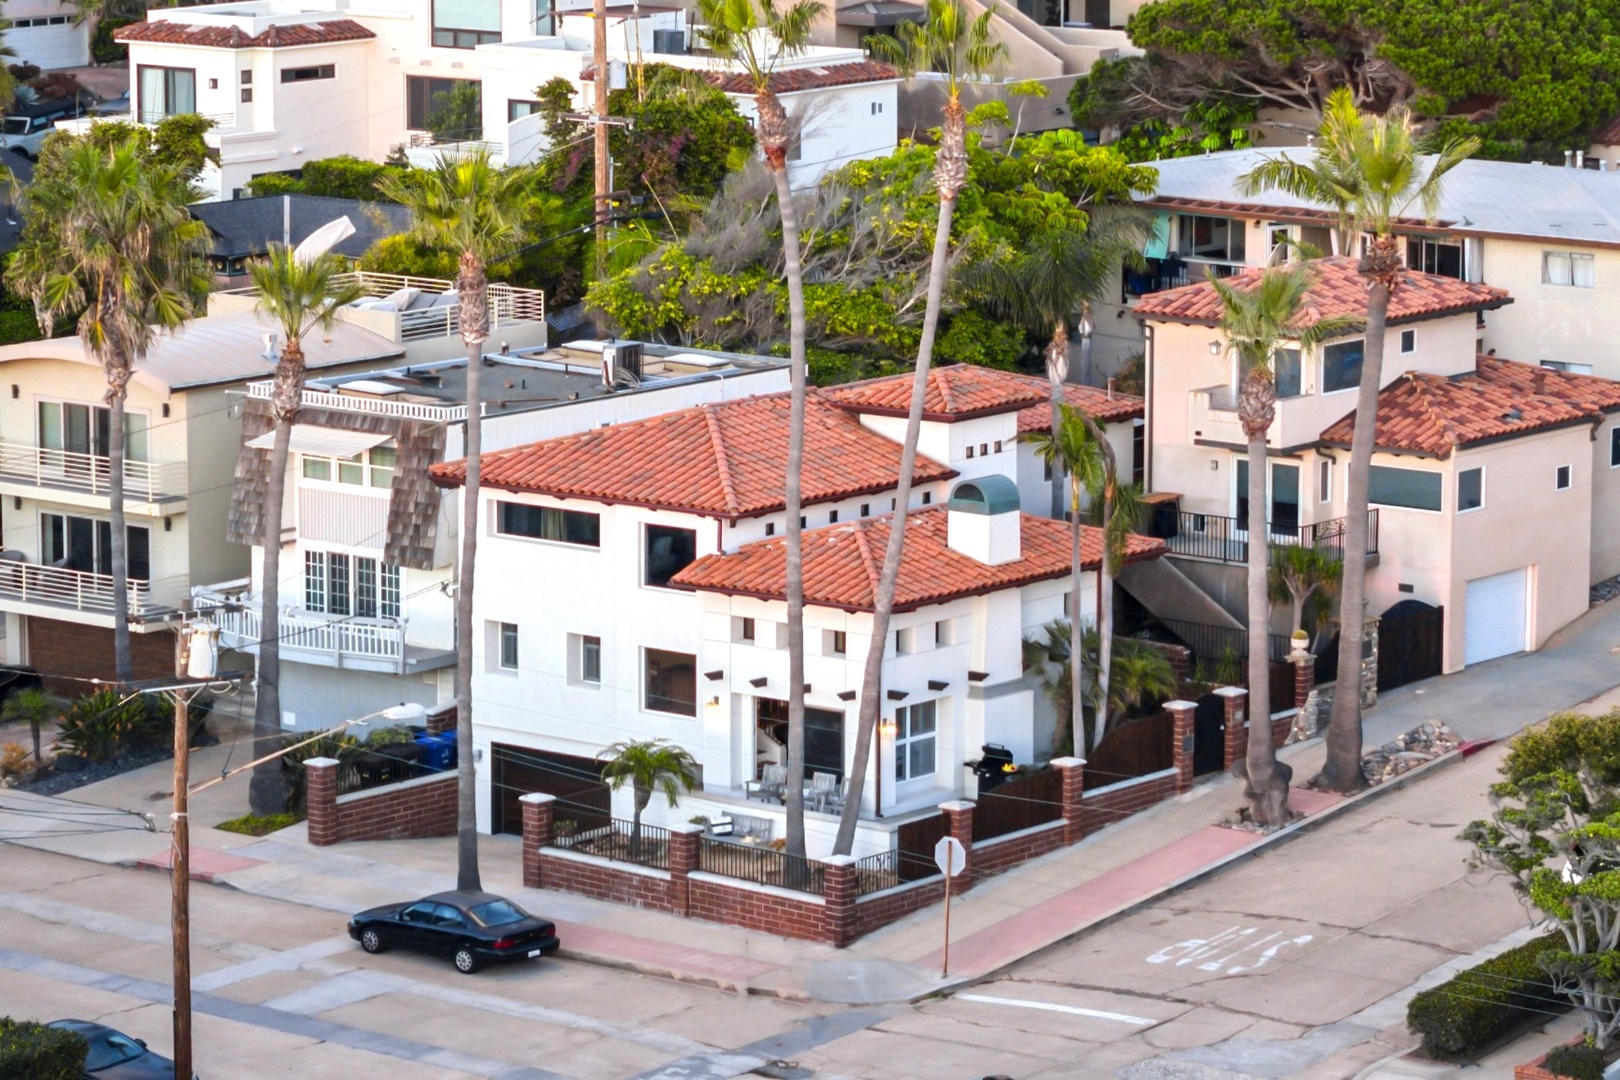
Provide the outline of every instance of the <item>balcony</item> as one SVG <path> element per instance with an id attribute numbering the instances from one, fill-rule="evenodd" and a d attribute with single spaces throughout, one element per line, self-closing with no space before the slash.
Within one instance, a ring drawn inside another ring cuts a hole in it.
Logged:
<path id="1" fill-rule="evenodd" d="M 406 645 L 406 624 L 404 619 L 331 616 L 291 609 L 282 611 L 279 621 L 280 657 L 284 661 L 360 671 L 402 675 L 419 673 L 450 665 L 454 660 L 453 652 Z M 263 618 L 261 605 L 243 598 L 248 582 L 234 582 L 192 589 L 193 607 L 221 627 L 221 647 L 256 654 L 263 637 Z"/>
<path id="2" fill-rule="evenodd" d="M 1247 441 L 1237 410 L 1236 394 L 1229 385 L 1223 384 L 1188 391 L 1188 407 L 1187 428 L 1193 439 L 1206 444 L 1211 443 L 1232 446 L 1244 446 Z"/>
<path id="3" fill-rule="evenodd" d="M 41 488 L 53 495 L 78 495 L 92 498 L 68 501 L 99 507 L 106 506 L 110 483 L 110 460 L 105 456 L 44 448 L 0 439 L 0 494 L 38 495 Z M 157 464 L 126 459 L 124 463 L 124 490 L 127 510 L 134 513 L 167 514 L 176 512 L 175 502 L 185 500 L 188 489 L 187 465 L 183 462 Z"/>
<path id="4" fill-rule="evenodd" d="M 67 611 L 77 612 L 89 617 L 78 621 L 109 627 L 113 625 L 113 575 L 26 563 L 5 557 L 0 557 L 0 608 L 17 613 L 56 617 Z M 184 578 L 159 579 L 154 581 L 131 578 L 128 583 L 129 614 L 132 620 L 160 621 L 177 612 L 185 593 Z"/>
<path id="5" fill-rule="evenodd" d="M 1248 521 L 1225 516 L 1179 511 L 1170 506 L 1155 508 L 1149 532 L 1165 540 L 1172 554 L 1244 565 L 1248 557 Z M 1309 524 L 1274 522 L 1269 525 L 1270 543 L 1274 549 L 1286 547 L 1312 547 L 1341 562 L 1344 556 L 1345 517 Z M 1369 558 L 1377 557 L 1379 549 L 1379 511 L 1375 508 L 1368 511 L 1368 539 L 1365 555 Z"/>
<path id="6" fill-rule="evenodd" d="M 1126 265 L 1122 273 L 1122 304 L 1149 294 L 1199 283 L 1211 276 L 1225 278 L 1249 269 L 1244 264 L 1193 257 L 1172 256 L 1165 258 L 1143 258 L 1138 266 Z"/>

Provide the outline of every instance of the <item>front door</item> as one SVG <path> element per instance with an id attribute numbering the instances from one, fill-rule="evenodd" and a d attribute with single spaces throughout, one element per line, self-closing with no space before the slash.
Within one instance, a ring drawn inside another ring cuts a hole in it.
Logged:
<path id="1" fill-rule="evenodd" d="M 844 774 L 844 712 L 806 707 L 805 712 L 805 774 L 807 782 L 813 773 L 832 773 L 841 780 Z M 786 764 L 788 703 L 779 699 L 756 698 L 755 748 L 756 752 L 755 779 L 765 764 Z"/>
<path id="2" fill-rule="evenodd" d="M 1296 463 L 1272 462 L 1270 468 L 1268 519 L 1272 540 L 1292 541 L 1297 538 L 1300 521 L 1299 507 L 1300 495 L 1300 468 Z M 1249 476 L 1247 459 L 1238 459 L 1235 468 L 1234 515 L 1234 532 L 1247 539 L 1249 505 L 1248 492 Z"/>

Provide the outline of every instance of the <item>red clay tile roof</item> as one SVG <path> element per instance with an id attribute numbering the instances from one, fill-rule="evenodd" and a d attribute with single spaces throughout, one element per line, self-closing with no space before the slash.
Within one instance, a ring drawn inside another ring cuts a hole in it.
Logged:
<path id="1" fill-rule="evenodd" d="M 1591 140 L 1592 144 L 1607 146 L 1615 146 L 1620 145 L 1620 115 L 1616 115 L 1609 120 L 1592 135 Z"/>
<path id="2" fill-rule="evenodd" d="M 696 407 L 482 455 L 482 484 L 498 489 L 672 509 L 735 520 L 782 509 L 787 450 L 789 397 L 784 393 Z M 855 416 L 832 406 L 820 392 L 812 392 L 807 404 L 803 500 L 806 505 L 892 489 L 898 478 L 900 445 L 863 427 Z M 955 477 L 954 470 L 919 455 L 913 482 L 922 483 Z M 442 486 L 457 487 L 465 481 L 464 460 L 434 465 L 433 480 Z"/>
<path id="3" fill-rule="evenodd" d="M 1388 321 L 1392 324 L 1443 315 L 1500 307 L 1512 301 L 1505 290 L 1407 269 L 1390 299 Z M 1316 275 L 1305 296 L 1298 324 L 1303 327 L 1333 317 L 1365 318 L 1367 286 L 1357 271 L 1357 259 L 1335 255 L 1312 263 Z M 1134 312 L 1140 319 L 1218 326 L 1223 306 L 1214 288 L 1206 280 L 1195 284 L 1147 295 L 1138 304 Z M 1226 279 L 1226 283 L 1241 289 L 1253 288 L 1263 272 L 1258 267 Z"/>
<path id="4" fill-rule="evenodd" d="M 1474 372 L 1450 377 L 1409 371 L 1379 393 L 1375 444 L 1378 449 L 1413 452 L 1445 458 L 1458 448 L 1475 443 L 1536 432 L 1570 424 L 1598 422 L 1606 411 L 1620 410 L 1620 382 L 1559 372 L 1487 356 L 1478 356 Z M 1322 431 L 1321 442 L 1345 447 L 1351 443 L 1354 411 Z"/>
<path id="5" fill-rule="evenodd" d="M 272 25 L 261 34 L 247 36 L 237 27 L 186 24 L 183 19 L 151 19 L 123 27 L 114 32 L 115 40 L 123 42 L 148 42 L 223 48 L 273 48 L 374 39 L 375 33 L 353 20 L 343 19 L 284 25 Z"/>
<path id="6" fill-rule="evenodd" d="M 773 72 L 769 77 L 770 89 L 778 95 L 857 84 L 897 80 L 900 74 L 894 67 L 880 62 L 864 60 L 856 62 L 827 64 L 822 66 L 797 67 Z M 754 87 L 749 76 L 743 73 L 707 71 L 702 74 L 713 85 L 728 94 L 754 94 Z"/>
<path id="7" fill-rule="evenodd" d="M 1021 559 L 997 566 L 987 565 L 948 547 L 948 514 L 942 506 L 913 512 L 908 519 L 894 610 L 901 611 L 1070 575 L 1070 535 L 1066 522 L 1022 514 Z M 809 530 L 803 534 L 805 603 L 854 611 L 871 611 L 892 517 L 887 516 Z M 777 599 L 785 598 L 785 541 L 773 539 L 745 545 L 735 553 L 704 556 L 677 574 L 671 582 L 694 590 Z M 1083 569 L 1094 570 L 1101 564 L 1101 531 L 1085 525 L 1082 540 Z M 1126 554 L 1132 560 L 1156 557 L 1165 550 L 1162 540 L 1132 535 Z"/>
<path id="8" fill-rule="evenodd" d="M 1088 386 L 1065 384 L 1064 396 L 1066 403 L 1104 423 L 1135 419 L 1145 416 L 1143 399 L 1115 391 L 1111 399 L 1106 390 Z M 1020 409 L 1018 416 L 1018 434 L 1040 431 L 1051 431 L 1051 408 L 1048 402 Z"/>
<path id="9" fill-rule="evenodd" d="M 938 366 L 930 370 L 924 415 L 925 420 L 948 423 L 963 419 L 1023 409 L 1050 400 L 1050 382 L 1044 378 L 968 364 Z M 905 373 L 830 388 L 824 392 L 838 405 L 855 412 L 899 416 L 908 414 L 914 377 Z M 1110 400 L 1105 390 L 1081 386 L 1068 387 L 1067 401 L 1104 421 L 1142 415 L 1142 400 L 1133 396 L 1117 394 Z"/>

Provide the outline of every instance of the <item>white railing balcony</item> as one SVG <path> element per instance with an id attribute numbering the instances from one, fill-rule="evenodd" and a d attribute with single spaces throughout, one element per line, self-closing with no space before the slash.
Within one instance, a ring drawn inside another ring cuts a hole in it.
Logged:
<path id="1" fill-rule="evenodd" d="M 38 447 L 22 443 L 0 440 L 0 481 L 22 481 L 31 484 L 104 496 L 110 490 L 110 459 L 105 456 Z M 187 464 L 182 462 L 160 464 L 126 459 L 124 463 L 124 493 L 127 500 L 150 502 L 185 498 L 187 493 Z"/>
<path id="2" fill-rule="evenodd" d="M 437 405 L 340 394 L 305 388 L 300 401 L 304 407 L 350 411 L 443 423 L 457 422 L 466 418 L 466 405 Z M 268 380 L 248 384 L 245 392 L 248 397 L 269 401 L 273 391 L 273 382 Z M 487 406 L 482 411 L 488 413 Z"/>
<path id="3" fill-rule="evenodd" d="M 399 674 L 405 673 L 405 623 L 402 619 L 331 616 L 290 609 L 281 612 L 277 634 L 283 659 L 326 666 Z M 205 587 L 192 589 L 193 606 L 220 627 L 222 647 L 255 654 L 264 637 L 261 605 Z"/>
<path id="4" fill-rule="evenodd" d="M 74 610 L 90 614 L 110 616 L 114 613 L 112 575 L 15 561 L 0 558 L 0 604 L 41 606 Z M 129 614 L 133 617 L 147 617 L 174 611 L 185 590 L 184 579 L 160 579 L 156 581 L 131 578 L 128 582 Z"/>

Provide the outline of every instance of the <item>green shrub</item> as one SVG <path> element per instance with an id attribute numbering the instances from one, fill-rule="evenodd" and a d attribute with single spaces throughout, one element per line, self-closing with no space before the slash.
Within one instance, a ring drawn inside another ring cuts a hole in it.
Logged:
<path id="1" fill-rule="evenodd" d="M 401 171 L 397 167 L 361 159 L 348 154 L 307 162 L 302 168 L 303 190 L 305 194 L 370 201 L 377 201 L 382 198 L 377 185 L 384 175 Z"/>
<path id="2" fill-rule="evenodd" d="M 250 194 L 255 197 L 260 197 L 287 194 L 297 194 L 305 192 L 303 182 L 298 178 L 287 173 L 273 173 L 260 174 L 249 180 L 246 186 Z"/>
<path id="3" fill-rule="evenodd" d="M 1565 948 L 1564 935 L 1554 931 L 1462 972 L 1441 985 L 1417 994 L 1409 1003 L 1407 1021 L 1410 1030 L 1421 1037 L 1423 1053 L 1436 1058 L 1465 1057 L 1525 1019 L 1563 1005 L 1536 959 L 1544 951 Z"/>
<path id="4" fill-rule="evenodd" d="M 338 792 L 342 793 L 352 788 L 358 780 L 352 761 L 363 748 L 357 739 L 346 733 L 326 732 L 322 737 L 290 751 L 280 759 L 289 787 L 289 811 L 302 815 L 305 810 L 306 780 L 305 763 L 310 759 L 324 757 L 336 759 L 341 763 L 338 772 Z M 310 736 L 301 734 L 286 737 L 283 744 L 291 748 Z"/>
<path id="5" fill-rule="evenodd" d="M 110 64 L 126 61 L 128 57 L 128 46 L 114 40 L 113 35 L 115 31 L 137 20 L 123 19 L 102 19 L 97 24 L 91 40 L 90 50 L 93 61 L 98 64 Z"/>
<path id="6" fill-rule="evenodd" d="M 1548 1053 L 1542 1066 L 1555 1076 L 1565 1077 L 1571 1080 L 1603 1080 L 1605 1061 L 1604 1052 L 1593 1046 L 1582 1043 L 1574 1045 L 1558 1047 Z"/>
<path id="7" fill-rule="evenodd" d="M 142 746 L 168 746 L 173 738 L 173 705 L 165 698 L 148 695 L 138 695 L 127 699 L 117 691 L 108 689 L 87 696 L 71 705 L 59 720 L 58 743 L 69 752 L 93 762 L 107 761 L 131 749 Z"/>
<path id="8" fill-rule="evenodd" d="M 405 725 L 395 725 L 376 729 L 370 733 L 366 741 L 367 748 L 378 749 L 408 744 L 414 740 L 414 733 L 411 728 Z"/>
<path id="9" fill-rule="evenodd" d="M 9 310 L 0 312 L 0 344 L 6 344 L 39 340 L 45 336 L 32 311 Z"/>
<path id="10" fill-rule="evenodd" d="M 36 1022 L 0 1017 L 0 1076 L 20 1080 L 77 1080 L 81 1077 L 89 1046 L 83 1038 L 73 1032 L 52 1028 Z"/>

